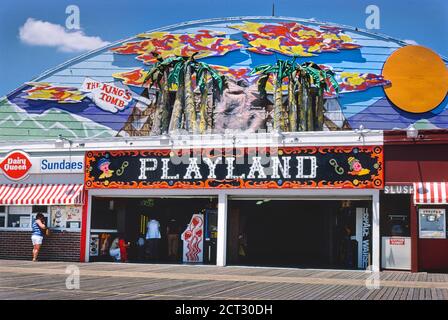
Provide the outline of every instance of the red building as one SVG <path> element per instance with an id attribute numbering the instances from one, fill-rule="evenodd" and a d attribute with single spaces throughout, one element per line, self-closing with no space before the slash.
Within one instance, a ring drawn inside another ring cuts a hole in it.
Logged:
<path id="1" fill-rule="evenodd" d="M 448 239 L 446 239 L 446 211 L 448 203 L 447 189 L 448 175 L 448 130 L 407 131 L 384 131 L 385 179 L 386 187 L 381 196 L 382 228 L 382 234 L 383 238 L 390 235 L 390 229 L 387 223 L 403 214 L 403 219 L 408 219 L 409 229 L 404 231 L 404 236 L 409 236 L 411 240 L 411 271 L 448 271 Z M 433 230 L 425 229 L 424 223 L 431 219 Z M 396 246 L 400 246 L 402 242 L 395 240 Z"/>

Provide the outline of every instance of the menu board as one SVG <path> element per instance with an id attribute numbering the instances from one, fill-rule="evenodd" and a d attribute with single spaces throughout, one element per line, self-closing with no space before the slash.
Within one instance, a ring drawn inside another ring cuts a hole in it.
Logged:
<path id="1" fill-rule="evenodd" d="M 55 228 L 76 228 L 76 229 L 80 228 L 80 224 L 82 215 L 82 206 L 51 206 L 51 212 L 52 226 Z"/>
<path id="2" fill-rule="evenodd" d="M 420 230 L 419 234 L 420 238 L 427 238 L 446 239 L 446 214 L 445 209 L 441 209 L 435 208 L 437 209 L 419 209 L 419 224 Z"/>

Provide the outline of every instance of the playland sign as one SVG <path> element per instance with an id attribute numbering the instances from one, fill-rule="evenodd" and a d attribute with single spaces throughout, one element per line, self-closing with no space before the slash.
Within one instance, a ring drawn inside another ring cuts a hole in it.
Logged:
<path id="1" fill-rule="evenodd" d="M 112 84 L 104 83 L 88 78 L 86 78 L 82 86 L 81 90 L 90 94 L 90 97 L 95 104 L 102 109 L 110 112 L 115 113 L 122 110 L 126 108 L 126 107 L 132 99 L 132 95 L 130 91 L 126 89 L 118 87 Z"/>
<path id="2" fill-rule="evenodd" d="M 358 147 L 288 147 L 271 150 L 265 147 L 262 151 L 255 148 L 240 148 L 229 152 L 223 149 L 203 150 L 137 150 L 115 151 L 94 151 L 86 153 L 85 165 L 86 171 L 85 176 L 86 188 L 383 188 L 383 152 L 381 146 L 360 146 Z"/>

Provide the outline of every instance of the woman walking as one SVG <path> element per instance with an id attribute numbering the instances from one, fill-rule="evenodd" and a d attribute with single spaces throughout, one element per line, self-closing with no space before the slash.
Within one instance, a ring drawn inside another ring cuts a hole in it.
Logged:
<path id="1" fill-rule="evenodd" d="M 43 237 L 44 233 L 43 230 L 47 229 L 46 225 L 45 224 L 44 215 L 41 213 L 37 213 L 36 218 L 33 224 L 32 225 L 32 234 L 31 238 L 33 245 L 33 262 L 36 262 L 37 260 L 41 245 L 42 245 Z"/>

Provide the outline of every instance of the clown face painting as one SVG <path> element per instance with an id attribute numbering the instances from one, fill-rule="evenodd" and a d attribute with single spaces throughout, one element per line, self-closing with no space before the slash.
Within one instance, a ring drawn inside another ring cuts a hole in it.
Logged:
<path id="1" fill-rule="evenodd" d="M 370 170 L 368 169 L 363 168 L 362 165 L 359 160 L 353 157 L 349 157 L 348 159 L 348 163 L 350 167 L 350 169 L 349 174 L 354 175 L 361 176 L 366 175 L 370 173 Z"/>
<path id="2" fill-rule="evenodd" d="M 97 165 L 98 169 L 102 172 L 99 177 L 99 179 L 104 179 L 109 178 L 113 175 L 114 171 L 109 168 L 110 162 L 106 157 L 103 158 L 99 160 Z"/>

